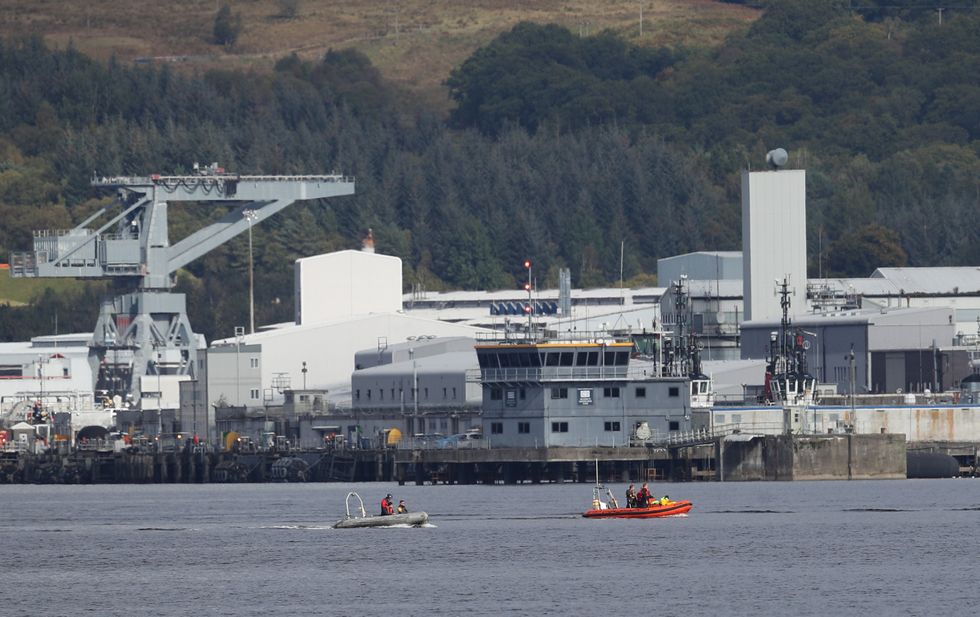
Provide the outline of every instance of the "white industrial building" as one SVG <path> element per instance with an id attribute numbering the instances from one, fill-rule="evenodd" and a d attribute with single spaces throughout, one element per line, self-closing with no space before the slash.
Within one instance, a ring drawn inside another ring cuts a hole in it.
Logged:
<path id="1" fill-rule="evenodd" d="M 782 315 L 779 297 L 774 294 L 774 285 L 784 280 L 797 289 L 797 298 L 791 308 L 791 315 L 806 313 L 807 308 L 804 295 L 807 277 L 805 186 L 805 170 L 777 170 L 760 172 L 742 172 L 742 235 L 745 275 L 744 288 L 745 315 L 747 320 L 764 320 L 779 319 Z"/>
<path id="2" fill-rule="evenodd" d="M 282 403 L 284 391 L 292 389 L 328 389 L 330 400 L 342 407 L 351 405 L 350 379 L 355 367 L 355 353 L 364 349 L 379 348 L 418 337 L 474 337 L 479 328 L 407 314 L 401 311 L 402 270 L 399 258 L 363 251 L 342 251 L 298 260 L 296 266 L 298 323 L 274 325 L 256 332 L 214 342 L 208 351 L 208 405 L 259 406 Z"/>

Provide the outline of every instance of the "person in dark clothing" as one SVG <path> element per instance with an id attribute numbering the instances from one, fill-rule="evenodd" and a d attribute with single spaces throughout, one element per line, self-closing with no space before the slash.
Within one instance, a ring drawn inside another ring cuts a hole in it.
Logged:
<path id="1" fill-rule="evenodd" d="M 408 513 L 407 507 L 404 501 L 405 500 L 400 500 L 397 509 L 397 514 L 403 514 Z"/>
<path id="2" fill-rule="evenodd" d="M 637 499 L 636 492 L 632 483 L 628 487 L 626 494 L 627 504 L 627 508 L 635 508 L 637 504 Z"/>
<path id="3" fill-rule="evenodd" d="M 391 494 L 387 494 L 381 501 L 381 505 L 382 515 L 390 515 L 394 513 Z"/>

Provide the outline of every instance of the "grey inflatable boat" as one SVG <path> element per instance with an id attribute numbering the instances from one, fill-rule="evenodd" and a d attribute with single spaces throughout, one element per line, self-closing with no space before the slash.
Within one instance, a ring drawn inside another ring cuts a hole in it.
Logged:
<path id="1" fill-rule="evenodd" d="M 416 512 L 400 514 L 367 516 L 364 506 L 363 501 L 357 493 L 351 491 L 345 501 L 346 517 L 334 524 L 332 528 L 390 527 L 388 526 L 404 525 L 419 527 L 427 523 L 428 515 L 424 512 Z M 351 512 L 350 503 L 351 496 L 356 498 L 359 511 Z"/>

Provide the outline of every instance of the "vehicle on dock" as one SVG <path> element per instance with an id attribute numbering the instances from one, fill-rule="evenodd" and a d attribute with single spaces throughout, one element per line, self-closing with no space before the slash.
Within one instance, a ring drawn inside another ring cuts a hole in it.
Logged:
<path id="1" fill-rule="evenodd" d="M 370 516 L 365 511 L 363 500 L 356 492 L 349 492 L 345 500 L 346 517 L 333 525 L 334 529 L 372 527 L 386 527 L 406 525 L 413 527 L 420 527 L 428 522 L 428 515 L 424 512 L 416 512 Z M 352 514 L 350 505 L 352 496 L 357 499 L 357 508 Z"/>

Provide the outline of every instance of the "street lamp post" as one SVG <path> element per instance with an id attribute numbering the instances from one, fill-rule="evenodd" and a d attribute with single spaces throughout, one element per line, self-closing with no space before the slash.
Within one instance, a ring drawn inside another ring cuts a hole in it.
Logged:
<path id="1" fill-rule="evenodd" d="M 248 249 L 249 271 L 249 305 L 250 327 L 250 333 L 254 333 L 254 281 L 252 228 L 252 224 L 257 218 L 257 214 L 255 210 L 249 209 L 244 209 L 242 213 L 248 224 Z"/>

